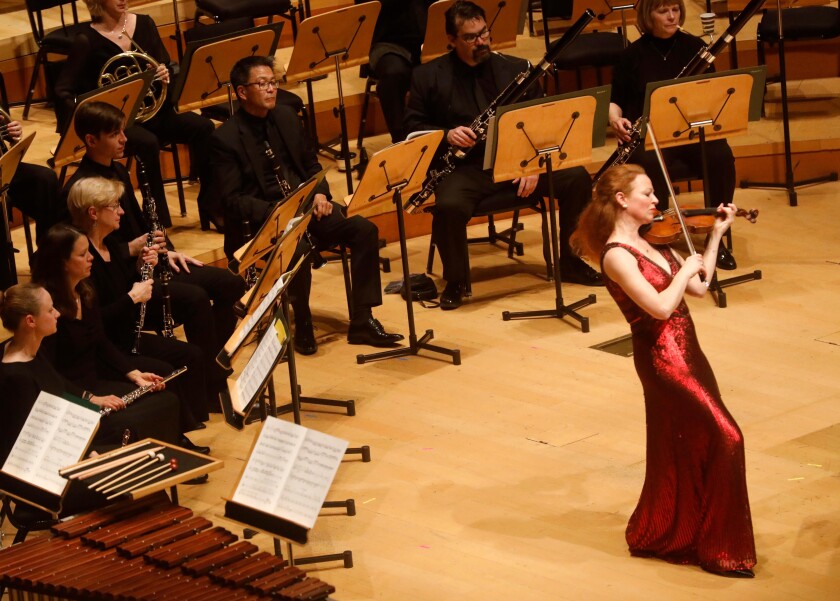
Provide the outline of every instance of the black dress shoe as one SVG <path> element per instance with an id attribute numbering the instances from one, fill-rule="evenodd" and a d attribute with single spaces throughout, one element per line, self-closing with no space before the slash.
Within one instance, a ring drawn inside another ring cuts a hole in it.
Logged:
<path id="1" fill-rule="evenodd" d="M 725 577 L 734 578 L 754 578 L 755 575 L 752 569 L 747 568 L 731 570 L 722 570 L 704 567 L 703 568 L 704 570 L 713 574 Z"/>
<path id="2" fill-rule="evenodd" d="M 208 455 L 211 450 L 209 446 L 200 446 L 195 444 L 190 440 L 186 436 L 182 435 L 179 442 L 179 446 L 190 451 L 202 454 Z"/>
<path id="3" fill-rule="evenodd" d="M 737 265 L 734 257 L 724 244 L 720 244 L 716 262 L 717 268 L 724 270 L 736 270 Z"/>
<path id="4" fill-rule="evenodd" d="M 197 422 L 195 426 L 192 429 L 193 431 L 198 430 L 203 430 L 207 427 L 205 423 L 201 422 Z"/>
<path id="5" fill-rule="evenodd" d="M 296 322 L 294 337 L 294 348 L 296 353 L 303 355 L 312 355 L 316 353 L 317 349 L 317 345 L 314 334 L 313 326 L 311 321 L 307 320 L 302 322 Z"/>
<path id="6" fill-rule="evenodd" d="M 464 288 L 462 284 L 454 282 L 448 282 L 440 298 L 440 308 L 443 310 L 455 310 L 463 304 L 463 300 Z"/>
<path id="7" fill-rule="evenodd" d="M 368 345 L 378 347 L 385 347 L 392 346 L 405 338 L 400 334 L 386 332 L 380 322 L 371 315 L 362 319 L 351 321 L 348 330 L 348 343 L 356 345 Z"/>
<path id="8" fill-rule="evenodd" d="M 572 283 L 590 286 L 604 286 L 602 275 L 578 257 L 572 257 L 571 259 L 561 262 L 561 281 L 567 283 Z"/>
<path id="9" fill-rule="evenodd" d="M 209 474 L 204 474 L 202 475 L 183 482 L 183 484 L 192 485 L 198 485 L 207 483 L 209 479 Z"/>

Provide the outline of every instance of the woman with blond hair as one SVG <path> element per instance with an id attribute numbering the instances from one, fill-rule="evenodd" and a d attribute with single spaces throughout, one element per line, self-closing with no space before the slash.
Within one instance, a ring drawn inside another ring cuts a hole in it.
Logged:
<path id="1" fill-rule="evenodd" d="M 149 368 L 160 375 L 170 366 L 188 366 L 188 371 L 172 384 L 182 402 L 182 423 L 185 432 L 196 428 L 209 417 L 207 413 L 208 394 L 205 378 L 205 360 L 202 350 L 193 344 L 149 332 L 162 322 L 162 303 L 152 298 L 153 276 L 141 281 L 140 271 L 147 263 L 150 277 L 158 257 L 156 245 L 147 246 L 138 259 L 125 255 L 125 246 L 120 239 L 112 235 L 120 226 L 121 217 L 124 213 L 119 201 L 123 191 L 123 184 L 119 181 L 98 177 L 77 180 L 69 190 L 67 202 L 74 226 L 87 236 L 89 252 L 92 256 L 90 282 L 95 290 L 108 338 L 124 353 L 128 354 L 135 350 L 141 355 L 161 361 L 160 365 Z M 141 309 L 145 304 L 144 331 L 140 333 L 138 343 L 137 332 Z"/>
<path id="2" fill-rule="evenodd" d="M 640 166 L 627 164 L 607 170 L 597 184 L 591 201 L 581 216 L 571 242 L 587 258 L 600 261 L 606 287 L 631 326 L 634 363 L 644 391 L 647 431 L 646 474 L 640 499 L 627 527 L 626 538 L 632 555 L 659 558 L 674 563 L 699 565 L 705 570 L 724 576 L 752 578 L 756 557 L 745 475 L 744 443 L 740 429 L 724 405 L 712 368 L 701 350 L 684 295 L 703 296 L 707 291 L 707 284 L 713 276 L 718 245 L 734 218 L 735 206 L 722 204 L 703 256 L 696 254 L 683 259 L 667 245 L 655 246 L 645 240 L 639 230 L 653 221 L 658 201 L 651 181 Z"/>
<path id="3" fill-rule="evenodd" d="M 613 71 L 609 122 L 619 142 L 628 142 L 633 124 L 643 113 L 647 83 L 674 79 L 704 45 L 703 41 L 681 29 L 687 15 L 684 0 L 640 0 L 636 6 L 637 25 L 643 35 L 625 49 Z M 709 198 L 715 203 L 732 203 L 735 189 L 735 166 L 732 152 L 725 138 L 704 143 L 709 175 Z M 661 210 L 667 209 L 669 202 L 666 183 L 653 151 L 646 151 L 642 145 L 630 155 L 629 162 L 641 165 L 652 180 Z M 698 142 L 664 149 L 663 156 L 669 170 L 688 168 L 693 175 L 702 173 L 701 149 Z M 719 245 L 716 265 L 722 269 L 736 269 L 735 259 L 724 245 Z"/>

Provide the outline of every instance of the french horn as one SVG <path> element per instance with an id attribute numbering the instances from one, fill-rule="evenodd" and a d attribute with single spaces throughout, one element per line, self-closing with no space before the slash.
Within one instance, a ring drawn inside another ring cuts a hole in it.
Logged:
<path id="1" fill-rule="evenodd" d="M 150 56 L 144 53 L 135 51 L 126 51 L 110 58 L 103 66 L 99 74 L 98 85 L 101 87 L 118 82 L 130 76 L 148 71 L 156 72 L 159 66 L 158 62 Z M 141 103 L 135 118 L 135 122 L 144 122 L 152 118 L 161 109 L 165 102 L 168 84 L 156 77 L 153 81 Z"/>

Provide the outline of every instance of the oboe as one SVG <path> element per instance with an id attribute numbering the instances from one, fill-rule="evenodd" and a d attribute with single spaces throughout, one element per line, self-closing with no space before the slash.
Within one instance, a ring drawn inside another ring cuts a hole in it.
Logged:
<path id="1" fill-rule="evenodd" d="M 168 251 L 165 241 L 158 265 L 158 273 L 161 286 L 161 294 L 163 302 L 163 319 L 161 334 L 168 338 L 174 338 L 174 320 L 172 314 L 171 300 L 169 288 L 169 283 L 172 278 L 172 272 L 168 257 Z M 144 167 L 139 157 L 135 157 L 137 164 L 137 175 L 143 201 L 143 211 L 150 231 L 149 235 L 153 241 L 155 231 L 161 231 L 165 240 L 166 237 L 165 229 L 160 223 L 156 210 L 156 204 L 150 188 Z"/>
<path id="2" fill-rule="evenodd" d="M 132 391 L 121 397 L 126 407 L 131 404 L 157 387 L 161 384 L 165 383 L 177 377 L 188 370 L 187 366 L 183 366 L 173 371 L 157 383 L 144 385 Z M 105 415 L 109 415 L 112 411 L 112 409 L 106 407 L 100 410 L 100 414 Z"/>
<path id="3" fill-rule="evenodd" d="M 560 55 L 578 36 L 595 16 L 592 10 L 586 9 L 583 14 L 562 37 L 553 43 L 543 58 L 538 64 L 519 74 L 468 127 L 476 134 L 476 144 L 485 141 L 490 121 L 496 114 L 499 107 L 518 101 L 539 78 L 550 68 Z M 439 184 L 455 170 L 459 161 L 463 160 L 474 147 L 464 148 L 450 145 L 437 161 L 437 168 L 430 168 L 422 189 L 407 200 L 403 207 L 406 212 L 413 213 L 430 198 Z"/>
<path id="4" fill-rule="evenodd" d="M 751 0 L 723 34 L 713 43 L 708 46 L 702 45 L 696 54 L 674 79 L 704 74 L 717 57 L 731 42 L 751 17 L 760 10 L 765 0 Z M 624 164 L 643 141 L 641 133 L 645 122 L 645 117 L 641 116 L 633 124 L 630 131 L 630 138 L 627 142 L 620 144 L 599 170 L 593 178 L 593 186 L 597 183 L 605 171 L 611 167 Z"/>

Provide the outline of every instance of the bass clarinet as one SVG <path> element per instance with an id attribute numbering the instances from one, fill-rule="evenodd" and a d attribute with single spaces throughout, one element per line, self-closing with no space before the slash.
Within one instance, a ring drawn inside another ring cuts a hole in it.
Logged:
<path id="1" fill-rule="evenodd" d="M 172 314 L 171 300 L 169 288 L 169 283 L 172 278 L 172 271 L 168 257 L 168 250 L 165 241 L 160 257 L 158 268 L 159 279 L 161 286 L 161 294 L 163 302 L 163 313 L 161 334 L 167 338 L 174 338 L 174 320 Z M 137 175 L 143 201 L 143 210 L 149 229 L 149 235 L 152 241 L 156 231 L 161 231 L 165 240 L 166 234 L 164 227 L 160 223 L 157 213 L 155 200 L 152 194 L 143 164 L 138 157 L 134 157 L 137 162 Z M 138 328 L 138 337 L 140 329 Z"/>
<path id="2" fill-rule="evenodd" d="M 592 10 L 586 9 L 579 19 L 567 30 L 565 34 L 551 45 L 543 58 L 538 64 L 519 74 L 514 79 L 468 127 L 476 134 L 476 145 L 486 139 L 490 120 L 496 115 L 498 107 L 517 102 L 528 90 L 552 65 L 566 48 L 571 44 L 593 19 L 595 15 Z M 459 161 L 463 160 L 474 147 L 464 148 L 450 145 L 436 162 L 438 166 L 430 168 L 422 189 L 407 200 L 403 207 L 406 212 L 413 213 L 430 198 L 439 184 L 456 169 Z"/>
<path id="3" fill-rule="evenodd" d="M 709 46 L 703 45 L 689 62 L 680 72 L 675 79 L 703 74 L 707 71 L 717 57 L 731 42 L 747 22 L 751 18 L 760 10 L 766 0 L 751 0 L 723 34 Z M 593 177 L 593 188 L 605 171 L 611 167 L 624 164 L 643 141 L 642 132 L 645 120 L 645 116 L 641 116 L 633 123 L 630 132 L 630 141 L 620 144 L 617 148 Z"/>

